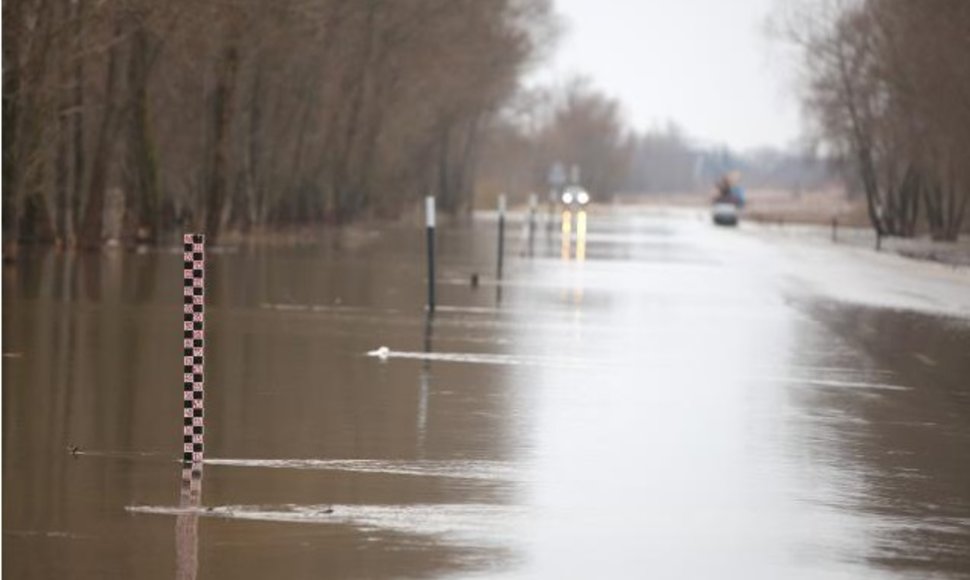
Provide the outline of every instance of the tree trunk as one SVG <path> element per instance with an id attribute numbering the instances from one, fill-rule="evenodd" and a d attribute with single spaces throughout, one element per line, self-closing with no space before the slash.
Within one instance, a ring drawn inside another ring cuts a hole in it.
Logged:
<path id="1" fill-rule="evenodd" d="M 924 204 L 926 208 L 926 217 L 931 236 L 934 240 L 942 238 L 943 233 L 944 223 L 942 205 L 942 188 L 938 179 L 934 179 L 932 183 L 928 184 L 924 189 Z"/>
<path id="2" fill-rule="evenodd" d="M 20 135 L 21 111 L 19 100 L 19 93 L 22 86 L 18 59 L 11 47 L 19 40 L 8 35 L 3 44 L 4 62 L 14 61 L 11 65 L 3 67 L 2 117 L 4 129 L 2 133 L 2 222 L 4 258 L 15 253 L 18 236 L 19 208 L 17 191 L 20 185 L 21 164 L 19 159 L 18 140 Z M 11 4 L 19 8 L 19 2 L 8 2 L 3 5 L 5 19 L 19 19 L 19 14 L 8 8 Z"/>
<path id="3" fill-rule="evenodd" d="M 442 211 L 450 213 L 454 209 L 452 205 L 452 190 L 449 172 L 449 165 L 451 134 L 451 130 L 450 123 L 445 122 L 441 130 L 441 134 L 439 139 L 438 162 L 438 192 L 437 201 Z"/>
<path id="4" fill-rule="evenodd" d="M 84 184 L 85 166 L 84 131 L 84 61 L 81 55 L 84 30 L 83 23 L 83 2 L 77 1 L 71 3 L 71 13 L 74 20 L 74 33 L 73 46 L 75 53 L 72 114 L 73 179 L 69 207 L 71 237 L 70 241 L 72 245 L 77 243 L 76 234 L 79 227 L 80 205 Z"/>
<path id="5" fill-rule="evenodd" d="M 349 111 L 344 121 L 343 143 L 338 143 L 337 160 L 333 167 L 333 186 L 337 199 L 337 219 L 339 224 L 351 217 L 355 208 L 354 198 L 359 195 L 353 183 L 354 159 L 361 129 L 368 90 L 369 79 L 373 62 L 374 36 L 377 7 L 375 1 L 370 1 L 367 8 L 363 33 L 363 50 L 358 63 L 359 72 L 352 82 L 349 95 L 350 103 Z"/>
<path id="6" fill-rule="evenodd" d="M 477 170 L 478 148 L 478 136 L 482 113 L 477 113 L 473 118 L 469 120 L 462 152 L 457 179 L 457 188 L 460 198 L 457 210 L 467 206 L 474 193 L 470 184 L 474 183 Z"/>
<path id="7" fill-rule="evenodd" d="M 40 189 L 40 171 L 41 139 L 46 119 L 42 117 L 44 104 L 39 87 L 46 77 L 50 50 L 53 38 L 54 2 L 27 3 L 9 0 L 3 3 L 4 31 L 3 54 L 3 122 L 5 126 L 2 137 L 3 158 L 2 183 L 4 258 L 16 254 L 18 242 L 25 237 L 21 229 L 22 221 L 32 221 L 26 215 L 29 203 L 35 208 L 37 200 L 32 198 Z"/>
<path id="8" fill-rule="evenodd" d="M 865 129 L 856 101 L 856 92 L 852 84 L 853 80 L 845 61 L 844 48 L 840 46 L 838 53 L 839 74 L 844 93 L 845 102 L 851 125 L 852 145 L 856 155 L 867 203 L 867 211 L 870 222 L 878 235 L 886 234 L 882 216 L 882 209 L 879 198 L 878 184 L 872 152 L 872 146 Z"/>
<path id="9" fill-rule="evenodd" d="M 68 115 L 69 102 L 64 102 L 60 108 L 58 115 L 57 145 L 55 165 L 55 237 L 58 245 L 62 247 L 68 245 L 70 221 L 69 215 L 69 155 L 70 123 Z"/>
<path id="10" fill-rule="evenodd" d="M 959 237 L 960 232 L 965 215 L 968 195 L 960 195 L 962 192 L 958 178 L 957 179 L 955 169 L 951 162 L 947 178 L 948 184 L 947 191 L 947 197 L 945 206 L 943 239 L 947 241 L 956 241 Z"/>
<path id="11" fill-rule="evenodd" d="M 234 108 L 236 81 L 239 63 L 239 56 L 235 26 L 231 23 L 222 56 L 216 73 L 217 79 L 212 98 L 213 143 L 212 147 L 211 172 L 206 205 L 206 218 L 205 230 L 210 242 L 215 243 L 219 236 L 223 210 L 229 183 L 230 131 Z"/>
<path id="12" fill-rule="evenodd" d="M 131 31 L 131 46 L 128 69 L 129 111 L 127 139 L 127 164 L 128 178 L 125 193 L 125 210 L 123 237 L 127 242 L 156 242 L 158 237 L 159 188 L 156 149 L 151 129 L 150 100 L 148 94 L 148 85 L 150 73 L 148 34 L 143 23 L 133 16 L 134 21 Z"/>
<path id="13" fill-rule="evenodd" d="M 254 73 L 250 97 L 249 126 L 249 145 L 247 149 L 248 157 L 246 167 L 246 218 L 243 224 L 244 230 L 248 230 L 263 215 L 264 197 L 261 185 L 260 162 L 262 153 L 261 146 L 262 112 L 262 63 L 257 61 Z"/>
<path id="14" fill-rule="evenodd" d="M 120 43 L 116 41 L 121 35 L 122 30 L 120 18 L 115 22 L 114 39 L 108 50 L 108 60 L 104 88 L 104 108 L 93 158 L 85 208 L 78 241 L 80 246 L 88 249 L 98 247 L 102 243 L 104 202 L 111 156 L 114 149 L 117 124 L 118 105 L 116 101 L 120 62 Z"/>

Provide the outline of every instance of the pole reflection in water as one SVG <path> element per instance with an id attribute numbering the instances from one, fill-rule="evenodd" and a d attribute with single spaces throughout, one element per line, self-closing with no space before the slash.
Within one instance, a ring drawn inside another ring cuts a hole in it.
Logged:
<path id="1" fill-rule="evenodd" d="M 586 238 L 587 216 L 586 212 L 582 210 L 577 211 L 576 224 L 576 260 L 580 262 L 585 261 L 586 247 Z"/>
<path id="2" fill-rule="evenodd" d="M 529 193 L 529 203 L 527 231 L 528 248 L 527 253 L 530 258 L 534 256 L 534 248 L 537 210 L 538 206 L 538 196 L 534 193 Z"/>
<path id="3" fill-rule="evenodd" d="M 199 509 L 201 502 L 203 467 L 201 463 L 194 463 L 182 467 L 180 502 L 181 513 L 176 517 L 176 579 L 181 580 L 195 580 L 198 572 L 198 527 Z"/>
<path id="4" fill-rule="evenodd" d="M 419 394 L 417 420 L 417 439 L 418 453 L 419 457 L 423 459 L 425 454 L 425 443 L 427 427 L 427 415 L 430 389 L 431 369 L 431 361 L 426 359 L 422 364 L 419 374 Z M 425 320 L 424 333 L 424 353 L 432 353 L 433 314 L 429 313 Z"/>
<path id="5" fill-rule="evenodd" d="M 572 220 L 572 213 L 568 210 L 564 210 L 562 213 L 561 223 L 562 223 L 561 229 L 562 233 L 561 240 L 561 257 L 563 261 L 569 261 L 571 253 Z"/>
<path id="6" fill-rule="evenodd" d="M 578 210 L 576 218 L 576 238 L 575 259 L 577 263 L 581 264 L 585 262 L 586 250 L 587 213 L 583 210 Z M 582 268 L 578 268 L 573 286 L 572 300 L 577 309 L 573 313 L 578 315 L 578 307 L 582 302 L 584 289 L 584 285 Z"/>

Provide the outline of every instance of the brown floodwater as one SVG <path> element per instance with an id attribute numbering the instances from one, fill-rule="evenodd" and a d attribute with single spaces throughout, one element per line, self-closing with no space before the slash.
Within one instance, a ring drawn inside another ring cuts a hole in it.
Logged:
<path id="1" fill-rule="evenodd" d="M 182 486 L 181 249 L 143 253 L 108 250 L 96 257 L 34 252 L 3 270 L 3 574 L 11 578 L 303 578 L 498 577 L 549 578 L 970 578 L 970 321 L 929 307 L 970 289 L 966 276 L 942 273 L 914 298 L 911 269 L 887 265 L 869 278 L 873 292 L 915 302 L 914 308 L 867 305 L 865 282 L 853 281 L 846 301 L 829 291 L 841 283 L 839 263 L 811 264 L 813 275 L 832 269 L 824 285 L 797 277 L 802 265 L 752 231 L 717 229 L 695 215 L 599 211 L 527 234 L 520 219 L 511 221 L 502 281 L 496 281 L 495 216 L 479 215 L 473 226 L 451 226 L 439 232 L 438 310 L 425 316 L 424 231 L 403 227 L 351 232 L 310 245 L 209 248 L 206 277 L 206 462 L 189 487 Z"/>

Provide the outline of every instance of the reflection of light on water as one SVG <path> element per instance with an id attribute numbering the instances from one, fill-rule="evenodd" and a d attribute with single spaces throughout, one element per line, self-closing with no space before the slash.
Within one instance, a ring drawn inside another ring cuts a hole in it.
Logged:
<path id="1" fill-rule="evenodd" d="M 577 263 L 581 263 L 585 261 L 586 249 L 587 213 L 583 210 L 578 210 L 576 218 L 576 247 L 575 254 Z M 579 273 L 579 279 L 576 280 L 572 297 L 574 305 L 579 306 L 583 298 L 584 286 L 581 273 Z"/>
<path id="2" fill-rule="evenodd" d="M 184 466 L 182 472 L 180 503 L 181 512 L 177 515 L 175 527 L 176 533 L 176 578 L 180 580 L 193 580 L 197 577 L 198 565 L 198 522 L 202 483 L 202 464 L 196 463 L 189 466 Z"/>
<path id="3" fill-rule="evenodd" d="M 571 233 L 572 227 L 572 214 L 568 209 L 562 212 L 562 229 L 561 256 L 562 260 L 566 261 L 570 260 Z"/>
<path id="4" fill-rule="evenodd" d="M 585 261 L 586 245 L 587 214 L 583 209 L 577 212 L 576 223 L 576 261 Z"/>

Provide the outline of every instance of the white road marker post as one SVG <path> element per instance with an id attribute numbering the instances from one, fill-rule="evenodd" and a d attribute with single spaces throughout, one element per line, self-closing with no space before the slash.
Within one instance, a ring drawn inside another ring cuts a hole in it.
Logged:
<path id="1" fill-rule="evenodd" d="M 436 225 L 435 204 L 435 198 L 428 195 L 425 199 L 426 228 L 427 264 L 428 280 L 427 284 L 428 290 L 427 307 L 429 313 L 433 313 L 435 309 L 435 287 L 436 283 L 435 274 L 435 229 Z"/>

